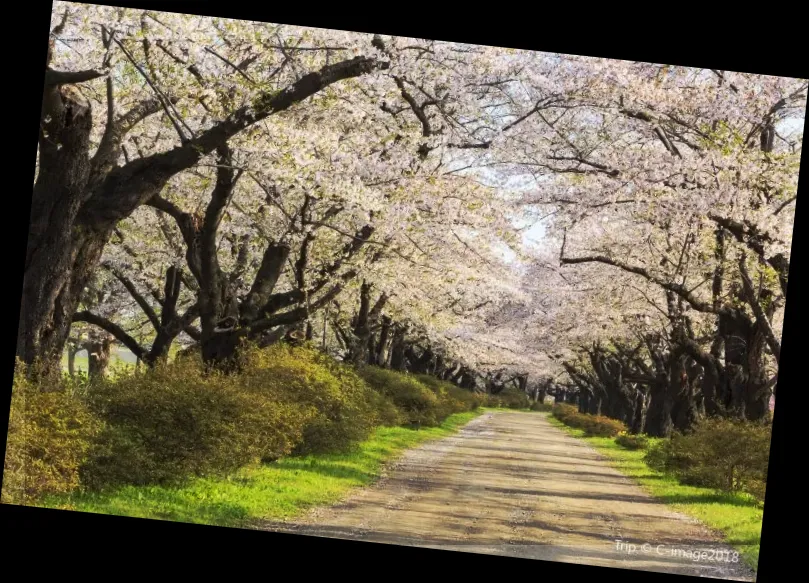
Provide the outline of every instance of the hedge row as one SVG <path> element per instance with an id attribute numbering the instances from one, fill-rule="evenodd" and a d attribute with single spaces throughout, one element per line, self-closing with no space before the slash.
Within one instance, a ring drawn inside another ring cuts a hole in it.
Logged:
<path id="1" fill-rule="evenodd" d="M 606 437 L 614 437 L 627 430 L 626 425 L 619 421 L 604 416 L 585 414 L 580 413 L 576 407 L 565 403 L 558 403 L 553 406 L 552 410 L 552 414 L 558 419 L 566 425 L 584 430 L 587 435 Z"/>
<path id="2" fill-rule="evenodd" d="M 265 349 L 248 349 L 241 355 L 239 373 L 230 375 L 207 371 L 198 357 L 190 356 L 121 377 L 90 383 L 82 393 L 66 391 L 64 385 L 49 393 L 30 384 L 20 363 L 16 368 L 1 501 L 23 504 L 48 494 L 62 494 L 79 488 L 101 490 L 128 484 L 175 484 L 194 476 L 226 474 L 246 464 L 311 453 L 345 451 L 369 436 L 373 428 L 380 425 L 437 425 L 453 413 L 475 409 L 482 404 L 482 397 L 439 380 L 369 367 L 357 370 L 310 348 L 278 345 Z"/>
<path id="3" fill-rule="evenodd" d="M 552 414 L 566 425 L 583 429 L 590 435 L 614 437 L 617 444 L 632 450 L 647 450 L 644 456 L 646 463 L 654 469 L 673 475 L 682 484 L 713 488 L 725 492 L 743 492 L 751 495 L 760 501 L 764 500 L 770 449 L 771 424 L 767 422 L 753 422 L 719 417 L 707 418 L 700 421 L 686 434 L 675 432 L 669 439 L 651 440 L 646 435 L 630 435 L 620 422 L 605 417 L 579 413 L 575 407 L 567 404 L 555 404 Z"/>
<path id="4" fill-rule="evenodd" d="M 483 399 L 474 393 L 428 375 L 414 375 L 366 365 L 357 372 L 366 382 L 371 387 L 393 403 L 400 413 L 399 423 L 414 426 L 435 426 L 441 423 L 445 418 L 454 413 L 476 409 L 483 403 Z"/>

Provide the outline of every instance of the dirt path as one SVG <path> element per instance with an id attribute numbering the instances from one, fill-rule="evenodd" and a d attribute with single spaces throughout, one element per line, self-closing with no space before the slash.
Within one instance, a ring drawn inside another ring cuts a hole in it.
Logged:
<path id="1" fill-rule="evenodd" d="M 608 465 L 605 459 L 585 443 L 552 426 L 540 413 L 496 412 L 476 418 L 455 435 L 409 451 L 375 485 L 361 490 L 336 506 L 316 509 L 302 518 L 283 523 L 265 523 L 265 529 L 313 535 L 597 565 L 752 581 L 755 574 L 738 559 L 738 563 L 717 560 L 716 551 L 729 553 L 732 562 L 733 551 L 699 522 L 674 512 L 644 493 L 635 483 Z M 708 551 L 696 561 L 688 551 Z"/>

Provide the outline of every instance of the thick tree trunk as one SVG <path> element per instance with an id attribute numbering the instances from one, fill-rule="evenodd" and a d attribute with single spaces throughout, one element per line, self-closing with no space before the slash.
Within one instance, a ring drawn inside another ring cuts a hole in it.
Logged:
<path id="1" fill-rule="evenodd" d="M 243 336 L 234 331 L 224 331 L 211 334 L 203 338 L 201 345 L 203 361 L 210 364 L 219 369 L 226 370 L 233 370 L 235 363 L 237 349 Z"/>
<path id="2" fill-rule="evenodd" d="M 635 408 L 631 423 L 629 426 L 629 432 L 636 435 L 644 433 L 646 429 L 646 420 L 648 405 L 648 394 L 642 390 L 637 390 L 635 400 Z"/>
<path id="3" fill-rule="evenodd" d="M 90 104 L 78 91 L 69 86 L 49 86 L 44 93 L 40 134 L 40 168 L 33 191 L 29 233 L 24 271 L 16 354 L 28 366 L 38 360 L 47 373 L 59 365 L 69 330 L 72 316 L 78 306 L 79 296 L 106 240 L 102 234 L 86 232 L 75 222 L 88 186 L 91 167 L 89 149 L 92 120 Z"/>
<path id="4" fill-rule="evenodd" d="M 764 329 L 758 322 L 754 322 L 745 314 L 738 310 L 720 317 L 720 333 L 724 337 L 725 349 L 725 378 L 720 380 L 720 387 L 724 388 L 723 400 L 726 409 L 736 417 L 749 420 L 762 420 L 767 414 L 768 404 L 771 391 L 764 373 L 763 361 L 766 342 Z"/>
<path id="5" fill-rule="evenodd" d="M 670 393 L 670 384 L 668 378 L 660 378 L 651 385 L 647 413 L 646 429 L 649 435 L 655 437 L 669 437 L 673 429 L 673 421 L 671 416 L 673 405 L 673 400 Z"/>
<path id="6" fill-rule="evenodd" d="M 584 390 L 580 389 L 579 393 L 578 406 L 579 413 L 585 414 L 590 412 L 590 404 L 591 396 L 589 392 Z"/>
<path id="7" fill-rule="evenodd" d="M 77 353 L 81 348 L 70 344 L 67 348 L 68 372 L 71 378 L 75 376 L 75 358 Z"/>
<path id="8" fill-rule="evenodd" d="M 460 380 L 460 386 L 463 388 L 469 389 L 471 390 L 475 388 L 476 384 L 474 375 L 466 368 L 464 368 Z"/>
<path id="9" fill-rule="evenodd" d="M 353 336 L 349 350 L 348 361 L 358 365 L 368 362 L 369 356 L 369 346 L 370 328 L 369 315 L 371 307 L 371 301 L 370 297 L 371 285 L 364 280 L 360 287 L 360 305 L 355 320 L 353 328 Z"/>
<path id="10" fill-rule="evenodd" d="M 104 376 L 110 360 L 111 348 L 112 340 L 108 338 L 104 338 L 99 340 L 89 342 L 85 344 L 88 354 L 88 373 L 90 378 L 100 378 Z"/>
<path id="11" fill-rule="evenodd" d="M 701 367 L 692 361 L 683 366 L 678 371 L 681 376 L 680 390 L 676 393 L 676 403 L 672 413 L 674 426 L 677 431 L 684 432 L 688 431 L 698 422 L 701 417 L 700 411 L 702 398 L 698 391 L 699 377 L 703 372 Z"/>
<path id="12" fill-rule="evenodd" d="M 390 368 L 393 370 L 401 371 L 405 370 L 405 355 L 406 347 L 405 340 L 406 332 L 404 328 L 397 325 L 394 329 L 392 344 L 390 351 Z"/>
<path id="13" fill-rule="evenodd" d="M 390 335 L 391 323 L 391 318 L 388 316 L 382 316 L 382 322 L 376 351 L 375 364 L 379 366 L 385 366 L 388 356 L 388 344 Z"/>
<path id="14" fill-rule="evenodd" d="M 596 394 L 591 401 L 590 414 L 595 415 L 602 415 L 602 410 L 603 399 L 600 394 Z"/>

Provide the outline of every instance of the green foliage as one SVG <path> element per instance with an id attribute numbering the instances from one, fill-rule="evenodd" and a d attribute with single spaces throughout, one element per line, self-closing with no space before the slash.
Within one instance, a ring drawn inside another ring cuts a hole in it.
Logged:
<path id="1" fill-rule="evenodd" d="M 416 379 L 413 375 L 372 366 L 366 366 L 359 370 L 360 376 L 374 389 L 390 399 L 403 414 L 405 423 L 412 425 L 435 426 L 440 422 L 439 415 L 439 399 L 436 394 Z"/>
<path id="2" fill-rule="evenodd" d="M 282 458 L 273 464 L 251 464 L 230 475 L 195 478 L 178 487 L 164 486 L 128 486 L 106 492 L 87 492 L 51 497 L 42 502 L 48 507 L 107 514 L 243 527 L 257 520 L 293 518 L 315 505 L 338 502 L 353 488 L 369 484 L 379 476 L 385 464 L 407 449 L 451 434 L 476 416 L 476 411 L 453 415 L 436 428 L 379 427 L 353 451 Z"/>
<path id="3" fill-rule="evenodd" d="M 516 409 L 525 409 L 529 407 L 530 402 L 527 394 L 513 387 L 509 387 L 495 395 L 488 394 L 486 400 L 486 405 L 490 407 Z"/>
<path id="4" fill-rule="evenodd" d="M 554 416 L 568 426 L 584 430 L 588 436 L 616 437 L 619 433 L 628 431 L 626 425 L 619 421 L 604 416 L 579 413 L 578 409 L 574 406 L 563 403 L 558 403 L 553 406 L 552 412 Z"/>
<path id="5" fill-rule="evenodd" d="M 535 411 L 549 412 L 553 410 L 553 405 L 545 403 L 540 401 L 537 401 L 530 404 L 530 410 Z"/>
<path id="6" fill-rule="evenodd" d="M 647 436 L 643 435 L 635 435 L 624 432 L 620 432 L 615 438 L 616 443 L 627 449 L 634 450 L 647 449 L 649 445 L 649 440 Z"/>
<path id="7" fill-rule="evenodd" d="M 414 375 L 367 365 L 358 372 L 370 386 L 392 401 L 401 412 L 405 423 L 418 426 L 436 426 L 451 414 L 477 409 L 482 403 L 482 398 L 452 384 L 428 375 Z"/>
<path id="8" fill-rule="evenodd" d="M 79 468 L 88 455 L 94 437 L 100 429 L 101 425 L 78 394 L 59 380 L 34 384 L 27 378 L 25 365 L 17 360 L 13 381 L 1 499 L 3 503 L 18 504 L 27 504 L 45 495 L 64 493 L 77 488 L 79 484 Z"/>
<path id="9" fill-rule="evenodd" d="M 93 489 L 122 484 L 165 484 L 178 482 L 190 477 L 228 472 L 261 457 L 277 457 L 289 453 L 301 440 L 305 426 L 315 413 L 311 407 L 269 399 L 243 388 L 241 376 L 205 371 L 200 359 L 186 358 L 172 364 L 161 363 L 151 370 L 136 373 L 128 377 L 104 381 L 92 386 L 89 395 L 92 407 L 107 425 L 81 474 L 83 483 Z"/>
<path id="10" fill-rule="evenodd" d="M 292 347 L 282 343 L 266 349 L 248 348 L 242 351 L 240 366 L 239 381 L 245 389 L 264 398 L 309 407 L 315 411 L 304 427 L 302 440 L 293 450 L 295 454 L 303 454 L 347 450 L 355 443 L 366 438 L 376 425 L 397 425 L 402 419 L 392 402 L 370 388 L 352 368 L 333 359 L 310 347 Z"/>
<path id="11" fill-rule="evenodd" d="M 420 375 L 415 375 L 415 378 L 430 389 L 438 396 L 441 410 L 439 415 L 442 419 L 452 414 L 465 411 L 475 410 L 484 404 L 485 400 L 485 396 L 481 394 L 459 387 L 450 382 L 441 380 L 431 375 L 425 374 Z"/>
<path id="12" fill-rule="evenodd" d="M 751 422 L 717 417 L 703 420 L 687 434 L 675 433 L 671 439 L 662 441 L 648 451 L 645 458 L 650 467 L 673 474 L 684 484 L 714 488 L 727 492 L 747 492 L 763 502 L 770 448 L 771 426 L 767 423 Z"/>

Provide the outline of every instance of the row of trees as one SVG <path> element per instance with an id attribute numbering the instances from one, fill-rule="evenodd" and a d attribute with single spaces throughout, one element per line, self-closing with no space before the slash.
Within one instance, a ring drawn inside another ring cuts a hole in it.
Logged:
<path id="1" fill-rule="evenodd" d="M 581 409 L 624 418 L 634 430 L 664 435 L 704 415 L 721 414 L 762 419 L 775 383 L 788 270 L 807 82 L 803 80 L 541 53 L 57 2 L 54 8 L 17 346 L 22 361 L 57 367 L 71 333 L 115 338 L 148 366 L 166 358 L 173 345 L 194 346 L 212 366 L 228 368 L 242 341 L 311 340 L 343 359 L 438 375 L 466 387 L 496 392 L 509 385 L 535 395 L 577 396 Z"/>

